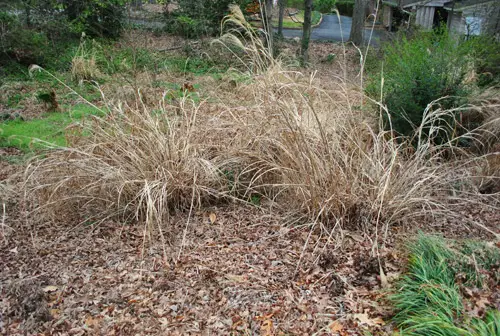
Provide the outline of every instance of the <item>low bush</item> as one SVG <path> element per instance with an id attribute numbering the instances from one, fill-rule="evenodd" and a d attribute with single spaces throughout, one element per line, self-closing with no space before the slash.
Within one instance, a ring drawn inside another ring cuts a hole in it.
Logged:
<path id="1" fill-rule="evenodd" d="M 203 18 L 196 18 L 196 19 L 186 15 L 175 15 L 170 18 L 167 24 L 169 25 L 167 29 L 171 32 L 187 38 L 194 38 L 202 36 L 213 35 L 216 31 L 215 27 L 211 23 L 211 22 Z"/>
<path id="2" fill-rule="evenodd" d="M 9 14 L 6 12 L 0 12 L 0 64 L 5 64 L 13 61 L 27 66 L 36 63 L 43 63 L 46 52 L 50 47 L 49 41 L 45 34 L 24 27 L 17 16 Z"/>
<path id="3" fill-rule="evenodd" d="M 331 13 L 332 11 L 335 7 L 336 0 L 314 0 L 314 9 L 322 13 Z"/>
<path id="4" fill-rule="evenodd" d="M 64 2 L 63 11 L 66 20 L 69 22 L 74 33 L 79 35 L 83 32 L 90 36 L 116 39 L 121 35 L 123 28 L 123 22 L 125 11 L 125 0 L 86 0 L 80 1 L 70 0 Z"/>
<path id="5" fill-rule="evenodd" d="M 194 38 L 202 36 L 207 36 L 219 34 L 221 26 L 220 23 L 224 17 L 229 13 L 229 5 L 235 3 L 244 8 L 252 1 L 246 0 L 233 1 L 231 0 L 212 0 L 208 1 L 202 0 L 180 0 L 178 3 L 178 9 L 171 13 L 166 13 L 165 16 L 168 31 L 183 36 L 190 38 Z"/>
<path id="6" fill-rule="evenodd" d="M 75 45 L 82 33 L 91 36 L 109 38 L 116 38 L 120 36 L 124 12 L 124 0 L 108 0 L 102 1 L 92 0 L 78 1 L 68 0 L 58 4 L 48 0 L 38 0 L 36 1 L 14 3 L 9 11 L 0 11 L 0 61 L 2 65 L 9 63 L 16 63 L 26 66 L 33 64 L 38 64 L 53 70 L 66 70 L 70 67 Z"/>
<path id="7" fill-rule="evenodd" d="M 367 93 L 377 100 L 382 94 L 382 102 L 386 104 L 389 112 L 385 119 L 385 128 L 392 130 L 401 135 L 410 136 L 414 134 L 414 130 L 424 122 L 424 115 L 430 103 L 440 99 L 434 108 L 449 109 L 460 105 L 466 102 L 466 98 L 472 86 L 465 79 L 472 66 L 471 61 L 470 48 L 465 44 L 459 43 L 442 30 L 438 30 L 431 33 L 419 33 L 410 40 L 404 36 L 384 46 L 383 63 L 383 70 L 373 77 L 367 88 Z M 443 120 L 441 135 L 435 140 L 442 141 L 451 133 L 455 132 L 456 125 L 450 120 Z"/>
<path id="8" fill-rule="evenodd" d="M 478 36 L 472 37 L 466 42 L 471 54 L 471 59 L 474 64 L 474 68 L 477 75 L 477 84 L 482 87 L 493 86 L 500 83 L 500 41 L 491 36 L 483 35 L 485 36 Z"/>

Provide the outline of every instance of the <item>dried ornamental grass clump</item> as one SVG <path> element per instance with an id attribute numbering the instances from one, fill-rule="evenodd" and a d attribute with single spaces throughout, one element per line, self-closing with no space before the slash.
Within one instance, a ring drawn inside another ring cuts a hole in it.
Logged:
<path id="1" fill-rule="evenodd" d="M 420 127 L 416 129 L 414 138 L 395 137 L 391 131 L 381 131 L 379 120 L 390 113 L 381 105 L 376 112 L 365 103 L 368 99 L 341 80 L 328 89 L 321 89 L 314 76 L 308 77 L 297 71 L 288 71 L 266 51 L 261 40 L 243 29 L 249 29 L 245 23 L 238 24 L 238 14 L 229 18 L 240 30 L 217 41 L 222 44 L 246 38 L 239 46 L 245 51 L 241 60 L 249 80 L 238 89 L 246 94 L 231 107 L 223 102 L 215 105 L 205 101 L 196 104 L 185 95 L 174 108 L 163 103 L 155 110 L 138 101 L 134 108 L 118 104 L 104 117 L 95 117 L 69 147 L 52 150 L 31 164 L 27 171 L 28 193 L 40 197 L 40 210 L 74 209 L 100 220 L 115 216 L 125 219 L 141 220 L 161 227 L 171 212 L 210 205 L 225 198 L 247 202 L 255 195 L 272 200 L 271 204 L 302 214 L 314 223 L 320 223 L 326 227 L 363 228 L 386 238 L 393 224 L 410 222 L 419 217 L 455 216 L 454 205 L 468 203 L 478 204 L 482 201 L 471 169 L 477 163 L 457 145 L 461 139 L 474 139 L 474 133 L 457 136 L 445 126 L 457 115 L 457 110 L 442 110 L 437 102 L 429 102 Z"/>
<path id="2" fill-rule="evenodd" d="M 93 117 L 92 122 L 85 125 L 81 136 L 70 146 L 52 150 L 39 159 L 32 162 L 27 171 L 29 192 L 41 198 L 42 209 L 50 209 L 58 211 L 62 209 L 71 210 L 94 215 L 97 220 L 117 216 L 123 219 L 132 218 L 146 220 L 151 223 L 161 223 L 171 211 L 202 205 L 218 199 L 224 187 L 225 177 L 221 174 L 219 153 L 207 149 L 211 144 L 204 142 L 203 133 L 195 131 L 197 114 L 196 107 L 186 107 L 182 116 L 167 116 L 166 110 L 162 116 L 147 110 L 140 110 L 127 107 L 115 107 L 106 117 Z"/>
<path id="3" fill-rule="evenodd" d="M 91 42 L 91 46 L 87 46 L 87 42 L 85 39 L 85 34 L 82 34 L 81 42 L 75 55 L 72 60 L 71 65 L 71 76 L 74 81 L 81 82 L 87 80 L 94 80 L 102 75 L 99 69 L 97 62 L 96 50 L 97 46 L 97 42 L 93 41 Z"/>
<path id="4" fill-rule="evenodd" d="M 247 117 L 239 123 L 247 123 L 246 131 L 239 134 L 253 140 L 233 156 L 252 163 L 253 170 L 259 173 L 260 180 L 255 178 L 251 181 L 252 189 L 273 191 L 268 195 L 280 203 L 289 205 L 292 209 L 299 209 L 313 220 L 325 223 L 339 224 L 344 227 L 380 224 L 386 234 L 389 224 L 406 222 L 414 217 L 452 213 L 449 207 L 453 186 L 468 175 L 459 163 L 443 160 L 442 155 L 451 145 L 434 146 L 431 138 L 421 136 L 418 147 L 414 148 L 409 140 L 393 139 L 390 132 L 377 132 L 377 125 L 362 113 L 351 108 L 347 96 L 345 101 L 338 101 L 339 92 L 326 92 L 315 88 L 314 84 L 306 85 L 289 81 L 280 86 L 264 79 L 255 81 L 252 85 L 262 85 L 256 90 L 256 102 L 261 102 L 251 111 L 253 118 Z M 440 127 L 438 121 L 443 111 L 429 112 L 428 123 L 422 127 Z M 278 74 L 270 78 L 281 78 Z M 267 174 L 269 181 L 263 181 Z M 337 97 L 334 102 L 331 97 Z"/>

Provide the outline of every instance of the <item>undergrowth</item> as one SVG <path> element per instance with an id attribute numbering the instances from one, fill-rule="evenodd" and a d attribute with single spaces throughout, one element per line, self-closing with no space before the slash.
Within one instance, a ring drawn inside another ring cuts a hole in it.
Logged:
<path id="1" fill-rule="evenodd" d="M 468 102 L 470 96 L 475 96 L 480 87 L 493 84 L 498 77 L 498 67 L 494 66 L 497 53 L 495 52 L 500 46 L 499 42 L 484 37 L 462 41 L 449 34 L 445 27 L 440 27 L 431 32 L 419 32 L 410 37 L 400 34 L 395 36 L 393 40 L 383 45 L 379 53 L 371 53 L 368 58 L 369 69 L 371 73 L 367 93 L 376 100 L 381 99 L 388 109 L 388 114 L 392 118 L 385 118 L 385 129 L 390 129 L 402 135 L 410 136 L 414 134 L 414 130 L 422 125 L 424 112 L 428 108 L 428 104 L 439 99 L 439 106 L 443 109 L 451 109 L 462 105 Z M 461 120 L 457 121 L 452 118 L 444 118 L 440 126 L 456 133 L 465 132 L 460 128 L 470 126 Z"/>
<path id="2" fill-rule="evenodd" d="M 237 7 L 233 7 L 233 14 L 224 22 L 234 28 L 215 42 L 240 60 L 246 76 L 251 76 L 251 81 L 239 84 L 233 98 L 214 105 L 205 100 L 193 101 L 188 94 L 174 100 L 165 95 L 154 108 L 139 97 L 131 105 L 122 101 L 108 102 L 110 113 L 104 117 L 95 116 L 81 131 L 89 136 L 73 139 L 65 147 L 46 153 L 43 158 L 33 161 L 26 171 L 28 195 L 38 196 L 41 211 L 53 210 L 57 213 L 77 208 L 99 220 L 115 217 L 128 220 L 138 220 L 162 232 L 169 216 L 176 211 L 185 211 L 233 200 L 276 205 L 297 213 L 323 229 L 363 229 L 373 234 L 376 241 L 384 240 L 389 235 L 391 226 L 411 223 L 417 218 L 453 217 L 455 204 L 472 202 L 479 204 L 487 197 L 479 194 L 470 169 L 476 160 L 454 146 L 456 138 L 437 145 L 434 140 L 440 132 L 440 121 L 454 116 L 455 110 L 426 109 L 422 126 L 418 129 L 416 146 L 405 137 L 398 138 L 390 131 L 380 130 L 380 119 L 374 116 L 377 112 L 353 108 L 367 98 L 342 82 L 328 90 L 321 89 L 314 78 L 289 70 L 265 48 L 263 40 L 254 34 Z M 454 160 L 443 159 L 452 156 Z"/>
<path id="3" fill-rule="evenodd" d="M 416 240 L 409 247 L 409 256 L 408 273 L 399 281 L 395 293 L 391 296 L 396 312 L 394 320 L 403 335 L 452 335 L 489 336 L 500 335 L 500 312 L 493 309 L 487 312 L 483 319 L 469 317 L 465 310 L 462 292 L 464 286 L 486 286 L 490 285 L 484 281 L 482 273 L 498 274 L 498 268 L 500 264 L 500 253 L 496 247 L 490 247 L 483 243 L 467 242 L 451 247 L 441 238 L 420 234 Z"/>
<path id="4" fill-rule="evenodd" d="M 66 132 L 65 128 L 73 123 L 82 121 L 88 116 L 101 113 L 95 109 L 86 105 L 77 105 L 69 112 L 64 113 L 58 112 L 54 112 L 46 113 L 42 118 L 25 121 L 21 120 L 14 120 L 3 122 L 0 126 L 0 147 L 15 147 L 27 152 L 34 150 L 44 149 L 48 147 L 58 147 L 67 145 Z"/>

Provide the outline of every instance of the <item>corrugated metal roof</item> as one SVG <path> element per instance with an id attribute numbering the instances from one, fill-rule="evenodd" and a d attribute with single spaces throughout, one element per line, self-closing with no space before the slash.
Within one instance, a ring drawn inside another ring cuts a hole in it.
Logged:
<path id="1" fill-rule="evenodd" d="M 439 7 L 443 7 L 445 3 L 449 2 L 450 0 L 401 0 L 401 5 L 403 8 L 413 6 L 422 6 Z"/>
<path id="2" fill-rule="evenodd" d="M 469 7 L 477 5 L 479 5 L 487 3 L 494 3 L 496 2 L 500 7 L 500 0 L 461 0 L 449 1 L 449 0 L 445 3 L 445 7 L 456 10 L 460 10 L 462 8 Z"/>

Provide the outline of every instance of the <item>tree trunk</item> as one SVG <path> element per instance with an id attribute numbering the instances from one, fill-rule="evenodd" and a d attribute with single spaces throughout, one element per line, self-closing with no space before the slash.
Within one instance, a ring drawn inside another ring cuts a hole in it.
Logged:
<path id="1" fill-rule="evenodd" d="M 138 10 L 142 9 L 143 4 L 142 1 L 142 0 L 136 0 L 132 1 L 132 7 L 134 7 L 134 9 Z"/>
<path id="2" fill-rule="evenodd" d="M 279 11 L 278 30 L 278 35 L 281 37 L 283 37 L 283 24 L 285 8 L 287 4 L 287 0 L 279 0 Z"/>
<path id="3" fill-rule="evenodd" d="M 350 41 L 356 45 L 360 46 L 363 44 L 364 32 L 365 12 L 366 4 L 365 0 L 355 0 L 354 7 L 353 17 L 350 36 Z"/>
<path id="4" fill-rule="evenodd" d="M 26 18 L 26 24 L 29 28 L 30 27 L 32 26 L 31 13 L 32 1 L 30 0 L 24 0 L 23 3 L 24 3 L 24 7 Z"/>
<path id="5" fill-rule="evenodd" d="M 303 32 L 301 48 L 301 62 L 302 66 L 306 66 L 308 62 L 309 58 L 309 54 L 308 52 L 311 33 L 312 13 L 313 0 L 304 0 L 304 15 Z"/>
<path id="6" fill-rule="evenodd" d="M 264 29 L 266 33 L 266 46 L 269 50 L 272 56 L 273 54 L 273 35 L 272 18 L 273 0 L 263 0 L 264 4 L 263 9 L 263 21 Z"/>

